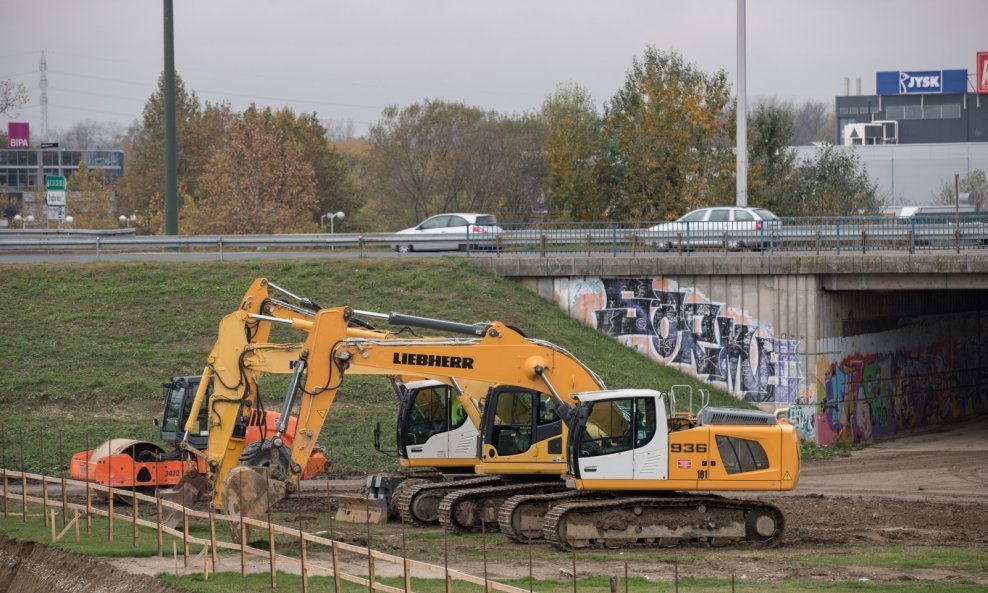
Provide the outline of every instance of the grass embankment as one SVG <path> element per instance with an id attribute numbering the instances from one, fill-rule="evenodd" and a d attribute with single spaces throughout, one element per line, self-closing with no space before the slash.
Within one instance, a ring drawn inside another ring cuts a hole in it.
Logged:
<path id="1" fill-rule="evenodd" d="M 269 262 L 162 263 L 14 266 L 0 266 L 0 298 L 10 309 L 0 320 L 0 331 L 4 344 L 4 366 L 0 378 L 0 401 L 5 409 L 0 446 L 8 467 L 56 475 L 65 468 L 71 453 L 113 437 L 157 440 L 151 419 L 161 414 L 161 381 L 171 376 L 200 373 L 215 339 L 220 318 L 235 309 L 251 280 L 260 276 L 324 306 L 350 305 L 358 309 L 385 312 L 393 311 L 470 323 L 496 319 L 523 330 L 529 337 L 548 340 L 567 349 L 601 375 L 608 387 L 666 387 L 687 383 L 695 389 L 710 388 L 685 375 L 653 363 L 567 315 L 556 307 L 513 282 L 487 274 L 458 258 L 403 261 L 373 259 Z M 342 388 L 320 438 L 338 475 L 394 469 L 394 459 L 372 451 L 373 424 L 381 421 L 386 445 L 397 415 L 391 389 L 384 379 L 350 376 Z M 261 394 L 268 408 L 279 406 L 287 380 L 285 376 L 264 377 Z M 735 400 L 716 392 L 712 403 L 722 405 Z M 288 342 L 305 338 L 284 332 L 272 334 Z"/>

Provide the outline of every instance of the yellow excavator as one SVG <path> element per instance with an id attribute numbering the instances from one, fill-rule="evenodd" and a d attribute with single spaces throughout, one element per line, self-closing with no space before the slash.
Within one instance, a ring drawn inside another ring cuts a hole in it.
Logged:
<path id="1" fill-rule="evenodd" d="M 667 397 L 657 390 L 605 390 L 596 375 L 569 353 L 547 342 L 531 339 L 497 321 L 457 327 L 470 338 L 380 338 L 353 335 L 348 328 L 355 312 L 347 306 L 320 310 L 312 321 L 295 319 L 282 321 L 308 330 L 286 395 L 285 410 L 299 405 L 297 431 L 290 449 L 276 437 L 271 446 L 281 472 L 261 471 L 255 466 L 238 464 L 242 447 L 225 427 L 236 423 L 228 411 L 247 402 L 241 394 L 214 391 L 208 405 L 219 415 L 211 424 L 208 450 L 223 454 L 209 463 L 227 476 L 214 492 L 214 504 L 233 488 L 238 509 L 272 502 L 271 476 L 280 479 L 285 493 L 295 487 L 346 373 L 416 376 L 446 383 L 453 379 L 490 384 L 482 418 L 479 472 L 517 479 L 523 483 L 455 489 L 443 496 L 439 519 L 460 530 L 483 524 L 508 526 L 521 535 L 536 530 L 561 546 L 673 545 L 684 541 L 777 543 L 784 528 L 784 517 L 776 507 L 762 502 L 687 493 L 736 490 L 777 491 L 794 488 L 801 464 L 794 428 L 758 411 L 707 408 L 696 417 L 667 411 Z M 515 507 L 522 510 L 517 521 L 499 522 L 502 502 L 524 496 L 535 498 Z M 239 326 L 261 317 L 239 311 L 220 324 L 236 319 Z M 451 322 L 427 320 L 438 328 L 453 329 Z M 241 353 L 249 343 L 226 344 Z"/>
<path id="2" fill-rule="evenodd" d="M 190 502 L 202 492 L 211 491 L 215 508 L 255 516 L 294 487 L 290 480 L 270 480 L 271 489 L 243 491 L 256 485 L 254 480 L 243 480 L 237 467 L 250 467 L 257 471 L 282 477 L 296 467 L 287 456 L 296 433 L 289 399 L 279 417 L 269 413 L 259 416 L 257 410 L 264 411 L 258 381 L 264 373 L 292 373 L 305 346 L 300 343 L 273 343 L 268 341 L 275 324 L 289 325 L 303 334 L 310 329 L 319 306 L 261 278 L 257 278 L 248 289 L 236 311 L 222 319 L 217 338 L 202 375 L 180 446 L 204 462 L 207 476 L 190 471 L 174 489 L 165 493 L 165 497 Z M 396 510 L 408 521 L 418 523 L 435 522 L 438 501 L 421 496 L 401 496 L 405 503 L 400 509 L 392 505 L 402 486 L 426 483 L 449 483 L 475 477 L 472 470 L 477 463 L 476 446 L 482 400 L 491 385 L 478 381 L 443 376 L 443 381 L 425 380 L 413 373 L 384 373 L 374 368 L 369 374 L 387 374 L 399 400 L 398 452 L 402 467 L 415 473 L 400 472 L 370 477 L 366 492 L 358 496 L 338 496 L 342 503 L 338 518 L 361 522 L 386 520 L 389 510 Z M 470 326 L 392 313 L 388 315 L 367 313 L 406 327 L 475 332 Z M 396 339 L 392 332 L 375 329 L 358 317 L 349 317 L 345 334 L 351 338 L 386 340 Z M 265 437 L 257 440 L 251 419 L 274 417 L 290 419 L 262 429 Z M 208 425 L 206 448 L 194 439 Z M 293 302 L 271 296 L 269 289 L 287 295 Z M 366 374 L 358 363 L 350 367 L 350 374 Z M 480 484 L 477 479 L 463 483 Z"/>

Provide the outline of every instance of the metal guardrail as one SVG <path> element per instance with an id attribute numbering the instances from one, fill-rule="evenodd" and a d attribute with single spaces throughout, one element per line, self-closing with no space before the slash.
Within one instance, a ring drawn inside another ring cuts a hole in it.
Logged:
<path id="1" fill-rule="evenodd" d="M 875 217 L 797 218 L 782 219 L 781 224 L 743 227 L 738 224 L 688 223 L 674 230 L 652 230 L 653 223 L 501 223 L 501 233 L 464 234 L 455 239 L 469 257 L 486 257 L 510 254 L 543 257 L 580 254 L 588 256 L 641 256 L 667 254 L 687 256 L 704 253 L 752 252 L 762 254 L 810 252 L 815 253 L 875 252 L 888 251 L 915 253 L 931 251 L 988 250 L 988 214 L 959 219 L 952 217 L 897 218 Z M 214 252 L 257 250 L 311 250 L 342 249 L 374 252 L 393 249 L 396 244 L 409 242 L 409 236 L 394 233 L 249 235 L 136 235 L 131 232 L 28 229 L 24 230 L 2 229 L 0 233 L 0 252 L 95 252 L 97 256 L 105 252 L 135 252 L 173 250 Z M 424 250 L 450 241 L 451 235 L 415 235 L 416 249 Z"/>

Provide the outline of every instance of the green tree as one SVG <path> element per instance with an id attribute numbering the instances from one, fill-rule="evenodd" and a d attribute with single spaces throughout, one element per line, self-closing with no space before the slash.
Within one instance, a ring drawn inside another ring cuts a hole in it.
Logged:
<path id="1" fill-rule="evenodd" d="M 965 176 L 960 178 L 957 184 L 957 192 L 962 193 L 968 193 L 969 204 L 973 206 L 978 213 L 988 211 L 988 181 L 984 170 L 978 169 Z M 955 191 L 955 183 L 944 181 L 935 197 L 937 204 L 954 205 L 956 200 Z"/>
<path id="2" fill-rule="evenodd" d="M 730 121 L 732 107 L 726 73 L 722 70 L 708 76 L 674 52 L 668 54 L 649 46 L 641 58 L 635 58 L 622 89 L 609 101 L 605 109 L 604 130 L 608 145 L 603 153 L 611 160 L 604 164 L 612 170 L 599 177 L 617 185 L 608 189 L 610 205 L 603 215 L 606 219 L 632 220 L 672 219 L 690 209 L 723 202 L 733 195 L 735 159 L 733 154 Z"/>
<path id="3" fill-rule="evenodd" d="M 145 232 L 159 232 L 163 229 L 164 193 L 164 79 L 159 77 L 158 88 L 145 105 L 142 120 L 133 126 L 125 143 L 126 161 L 124 176 L 116 183 L 117 206 L 120 211 L 139 213 Z M 233 115 L 227 105 L 201 104 L 194 92 L 188 92 L 181 77 L 176 74 L 176 117 L 178 188 L 180 202 L 199 193 L 198 183 L 203 170 L 211 155 L 223 141 L 223 133 Z"/>
<path id="4" fill-rule="evenodd" d="M 754 206 L 767 208 L 780 216 L 792 215 L 798 192 L 798 181 L 795 175 L 796 154 L 790 143 L 794 132 L 793 113 L 787 106 L 776 104 L 763 104 L 757 106 L 748 123 L 748 142 L 749 156 L 748 181 L 749 203 Z"/>
<path id="5" fill-rule="evenodd" d="M 791 213 L 787 212 L 790 216 L 828 216 L 870 214 L 878 214 L 883 205 L 877 193 L 877 184 L 870 179 L 857 153 L 851 149 L 828 145 L 819 149 L 814 157 L 809 158 L 800 163 L 798 170 L 798 195 Z"/>
<path id="6" fill-rule="evenodd" d="M 606 210 L 607 204 L 606 184 L 598 183 L 598 168 L 602 162 L 601 155 L 603 148 L 602 121 L 588 91 L 574 83 L 559 86 L 544 102 L 541 111 L 546 127 L 546 164 L 545 195 L 552 207 L 550 214 L 554 219 L 593 220 Z"/>
<path id="7" fill-rule="evenodd" d="M 66 214 L 73 216 L 76 228 L 115 228 L 118 224 L 111 211 L 111 193 L 108 187 L 105 173 L 102 168 L 90 169 L 84 161 L 80 161 L 78 169 L 69 176 L 66 181 Z"/>
<path id="8" fill-rule="evenodd" d="M 301 158 L 302 150 L 298 142 L 265 118 L 250 116 L 234 120 L 226 130 L 222 148 L 216 151 L 205 165 L 199 182 L 201 196 L 187 198 L 180 212 L 180 232 L 194 234 L 247 234 L 311 232 L 316 229 L 311 214 L 316 206 L 315 174 L 311 165 Z"/>

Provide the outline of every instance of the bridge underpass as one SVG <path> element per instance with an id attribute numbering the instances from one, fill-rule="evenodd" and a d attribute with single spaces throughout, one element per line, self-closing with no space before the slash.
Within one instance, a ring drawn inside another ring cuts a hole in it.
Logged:
<path id="1" fill-rule="evenodd" d="M 678 368 L 765 410 L 785 409 L 785 415 L 805 435 L 822 444 L 870 441 L 917 428 L 988 412 L 988 256 L 969 254 L 915 255 L 849 255 L 713 256 L 682 258 L 525 258 L 497 257 L 474 260 L 475 264 L 522 283 L 579 319 L 658 362 Z"/>

